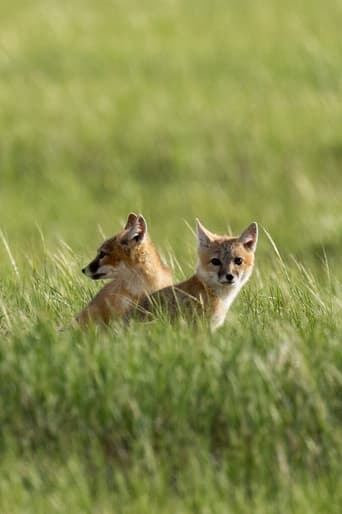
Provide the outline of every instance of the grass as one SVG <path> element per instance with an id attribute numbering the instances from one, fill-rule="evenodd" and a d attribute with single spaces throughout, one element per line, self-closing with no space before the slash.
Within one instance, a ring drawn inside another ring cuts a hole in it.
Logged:
<path id="1" fill-rule="evenodd" d="M 342 406 L 341 291 L 342 214 L 341 143 L 341 8 L 338 2 L 248 2 L 196 1 L 96 2 L 17 2 L 1 2 L 0 69 L 0 261 L 0 513 L 170 513 L 339 513 L 341 509 Z M 172 327 L 162 321 L 145 327 L 135 323 L 128 331 L 115 322 L 108 331 L 95 329 L 85 333 L 69 328 L 69 321 L 99 287 L 80 274 L 104 235 L 114 235 L 130 210 L 141 211 L 147 217 L 152 236 L 180 279 L 192 273 L 195 261 L 195 239 L 185 224 L 192 226 L 196 215 L 213 231 L 238 233 L 254 219 L 262 225 L 255 274 L 231 309 L 226 325 L 214 335 L 181 325 Z"/>

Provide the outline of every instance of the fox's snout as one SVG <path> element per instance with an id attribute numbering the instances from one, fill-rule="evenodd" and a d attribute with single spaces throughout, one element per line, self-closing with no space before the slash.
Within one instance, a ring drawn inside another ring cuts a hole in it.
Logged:
<path id="1" fill-rule="evenodd" d="M 95 278 L 96 274 L 96 270 L 94 270 L 92 271 L 89 266 L 86 266 L 81 270 L 83 274 L 90 278 Z"/>
<path id="2" fill-rule="evenodd" d="M 93 280 L 106 279 L 111 279 L 115 276 L 117 268 L 114 264 L 109 262 L 103 257 L 101 257 L 101 252 L 99 256 L 98 256 L 86 266 L 82 269 L 82 273 Z"/>
<path id="3" fill-rule="evenodd" d="M 96 259 L 89 264 L 83 268 L 82 269 L 82 273 L 86 275 L 88 277 L 94 280 L 96 280 L 104 277 L 105 273 L 99 272 L 99 263 Z"/>
<path id="4" fill-rule="evenodd" d="M 218 273 L 218 281 L 222 284 L 234 285 L 238 280 L 239 278 L 240 277 L 229 272 L 225 273 Z"/>
<path id="5" fill-rule="evenodd" d="M 95 259 L 92 261 L 86 266 L 82 269 L 82 273 L 83 273 L 88 276 L 94 275 L 99 267 L 99 261 L 98 263 L 97 259 Z"/>

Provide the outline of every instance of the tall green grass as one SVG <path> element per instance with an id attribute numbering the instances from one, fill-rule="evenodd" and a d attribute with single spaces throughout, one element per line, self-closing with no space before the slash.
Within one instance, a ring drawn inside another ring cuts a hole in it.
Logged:
<path id="1" fill-rule="evenodd" d="M 86 295 L 74 275 L 78 260 L 62 246 L 60 252 L 13 271 L 5 285 L 6 305 L 2 305 L 2 325 L 3 341 L 0 352 L 0 401 L 1 451 L 4 455 L 2 488 L 18 492 L 4 495 L 2 510 L 38 509 L 61 513 L 66 505 L 75 512 L 91 511 L 110 512 L 114 505 L 117 512 L 171 512 L 175 509 L 181 512 L 249 512 L 252 507 L 257 512 L 297 512 L 310 507 L 312 512 L 337 512 L 340 498 L 329 496 L 338 488 L 342 445 L 341 418 L 341 287 L 322 266 L 325 277 L 321 283 L 305 268 L 296 264 L 285 266 L 274 252 L 264 276 L 257 271 L 234 305 L 224 328 L 212 335 L 205 328 L 194 330 L 183 325 L 173 326 L 161 322 L 145 325 L 135 324 L 128 329 L 116 323 L 107 331 L 96 329 L 83 333 L 68 326 L 77 305 L 82 305 Z M 25 275 L 24 288 L 20 284 L 20 274 Z"/>
<path id="2" fill-rule="evenodd" d="M 228 513 L 339 513 L 341 509 L 342 398 L 341 305 L 342 202 L 341 81 L 341 7 L 338 1 L 283 2 L 147 0 L 143 2 L 38 1 L 24 3 L 14 0 L 0 5 L 0 513 L 12 513 Z M 195 265 L 195 240 L 188 227 L 197 215 L 208 228 L 219 233 L 238 233 L 254 219 L 262 226 L 254 275 L 231 309 L 226 325 L 212 336 L 204 327 L 194 330 L 182 324 L 172 327 L 162 321 L 147 325 L 133 324 L 128 330 L 116 322 L 107 330 L 92 329 L 84 333 L 70 327 L 73 318 L 99 287 L 80 274 L 81 267 L 90 260 L 104 235 L 114 235 L 131 209 L 145 214 L 152 237 L 179 279 L 192 273 Z"/>

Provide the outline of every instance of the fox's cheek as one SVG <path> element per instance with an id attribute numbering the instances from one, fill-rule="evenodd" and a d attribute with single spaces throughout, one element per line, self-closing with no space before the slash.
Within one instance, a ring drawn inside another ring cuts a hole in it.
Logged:
<path id="1" fill-rule="evenodd" d="M 122 260 L 123 259 L 119 257 L 117 258 L 113 256 L 105 256 L 101 261 L 101 265 L 104 266 L 117 267 Z"/>
<path id="2" fill-rule="evenodd" d="M 115 270 L 118 267 L 119 263 L 114 261 L 107 261 L 105 264 L 104 262 L 102 266 L 106 268 L 107 269 L 111 269 Z"/>

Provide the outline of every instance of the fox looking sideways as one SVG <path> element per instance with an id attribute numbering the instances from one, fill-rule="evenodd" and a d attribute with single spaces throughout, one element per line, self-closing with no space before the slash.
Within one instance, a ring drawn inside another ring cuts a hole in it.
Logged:
<path id="1" fill-rule="evenodd" d="M 207 230 L 197 218 L 198 262 L 196 273 L 189 279 L 174 286 L 169 286 L 142 299 L 134 314 L 139 319 L 149 319 L 159 311 L 166 312 L 169 318 L 173 319 L 178 316 L 190 317 L 190 319 L 199 314 L 209 321 L 212 332 L 224 323 L 228 310 L 241 289 L 246 283 L 250 277 L 253 269 L 255 251 L 258 237 L 257 223 L 252 223 L 240 236 L 234 237 L 216 235 Z"/>
<path id="2" fill-rule="evenodd" d="M 143 296 L 172 284 L 172 275 L 170 269 L 163 264 L 156 248 L 149 238 L 146 221 L 141 214 L 130 213 L 125 226 L 123 230 L 113 237 L 104 241 L 100 247 L 96 256 L 82 271 L 87 276 L 94 280 L 103 279 L 111 279 L 109 283 L 103 287 L 91 301 L 75 318 L 79 325 L 84 326 L 90 322 L 108 324 L 112 317 L 122 318 L 131 307 L 137 304 Z"/>

